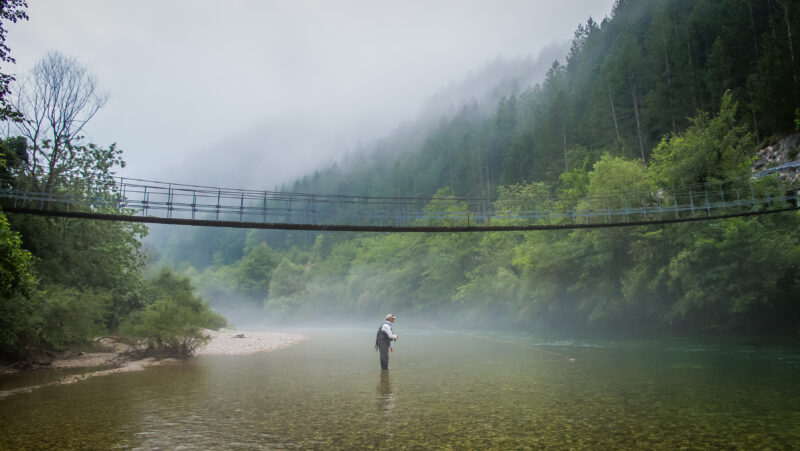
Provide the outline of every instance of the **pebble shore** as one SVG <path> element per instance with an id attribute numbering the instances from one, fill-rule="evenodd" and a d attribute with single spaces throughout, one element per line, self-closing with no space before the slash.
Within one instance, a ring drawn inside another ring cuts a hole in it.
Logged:
<path id="1" fill-rule="evenodd" d="M 205 330 L 204 334 L 210 337 L 209 342 L 195 352 L 195 356 L 214 355 L 243 355 L 275 350 L 295 344 L 305 339 L 303 335 L 288 333 L 257 331 L 248 331 L 229 329 L 222 329 L 219 331 Z"/>

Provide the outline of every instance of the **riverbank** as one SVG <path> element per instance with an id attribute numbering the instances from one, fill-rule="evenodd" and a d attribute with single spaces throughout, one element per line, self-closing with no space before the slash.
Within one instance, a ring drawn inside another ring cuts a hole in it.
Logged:
<path id="1" fill-rule="evenodd" d="M 11 390 L 0 391 L 0 399 L 19 392 L 26 392 L 49 385 L 69 384 L 94 377 L 123 372 L 139 371 L 148 367 L 167 364 L 178 360 L 173 358 L 158 359 L 150 357 L 142 359 L 135 358 L 136 348 L 109 337 L 104 337 L 96 340 L 96 346 L 102 351 L 96 352 L 80 352 L 54 359 L 50 362 L 38 362 L 33 370 L 97 368 L 97 370 L 63 376 L 52 382 L 40 385 L 16 388 Z M 307 337 L 292 333 L 222 329 L 218 331 L 204 330 L 204 334 L 209 337 L 209 341 L 195 351 L 195 356 L 228 355 L 241 355 L 272 351 L 296 344 Z M 4 373 L 8 374 L 18 371 L 6 368 Z"/>
<path id="2" fill-rule="evenodd" d="M 71 383 L 89 377 L 114 373 L 140 370 L 150 366 L 160 365 L 177 360 L 173 358 L 156 359 L 152 357 L 134 360 L 131 356 L 137 355 L 134 347 L 106 337 L 99 340 L 99 344 L 109 352 L 83 353 L 66 358 L 54 360 L 50 366 L 54 368 L 81 368 L 113 366 L 114 368 L 65 377 L 63 383 Z M 289 346 L 303 340 L 304 336 L 297 334 L 260 331 L 248 331 L 232 329 L 222 329 L 218 331 L 207 329 L 202 333 L 209 338 L 208 342 L 195 351 L 195 356 L 218 355 L 243 355 L 270 351 Z"/>
<path id="3" fill-rule="evenodd" d="M 259 331 L 246 331 L 230 329 L 222 329 L 219 331 L 205 330 L 204 334 L 210 338 L 209 342 L 195 352 L 195 356 L 214 355 L 240 355 L 271 351 L 295 344 L 305 339 L 303 335 L 291 333 Z"/>

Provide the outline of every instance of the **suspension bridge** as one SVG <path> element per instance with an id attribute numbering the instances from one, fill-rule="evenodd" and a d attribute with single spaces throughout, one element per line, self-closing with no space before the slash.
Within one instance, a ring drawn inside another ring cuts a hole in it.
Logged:
<path id="1" fill-rule="evenodd" d="M 775 175 L 760 172 L 749 178 L 640 192 L 630 191 L 574 198 L 551 196 L 526 196 L 509 194 L 492 199 L 484 197 L 392 197 L 318 194 L 238 189 L 169 183 L 129 178 L 116 178 L 97 181 L 77 178 L 68 180 L 58 191 L 48 192 L 8 180 L 0 180 L 0 205 L 5 212 L 51 216 L 133 222 L 219 227 L 321 231 L 386 232 L 466 232 L 546 230 L 615 227 L 700 221 L 795 211 L 800 203 L 800 189 L 790 189 Z"/>

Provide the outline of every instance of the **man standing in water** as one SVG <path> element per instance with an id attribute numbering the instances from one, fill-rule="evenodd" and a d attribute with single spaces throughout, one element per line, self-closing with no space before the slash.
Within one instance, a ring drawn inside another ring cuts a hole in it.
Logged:
<path id="1" fill-rule="evenodd" d="M 376 347 L 379 351 L 381 368 L 383 370 L 388 370 L 389 354 L 391 347 L 391 342 L 397 340 L 399 336 L 393 333 L 392 326 L 395 321 L 395 314 L 388 314 L 385 321 L 379 329 L 377 333 L 376 342 Z"/>

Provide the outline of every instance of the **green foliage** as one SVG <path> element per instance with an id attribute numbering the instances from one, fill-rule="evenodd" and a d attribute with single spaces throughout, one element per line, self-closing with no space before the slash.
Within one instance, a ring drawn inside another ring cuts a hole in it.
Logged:
<path id="1" fill-rule="evenodd" d="M 7 218 L 0 211 L 0 354 L 13 354 L 18 352 L 35 337 L 38 320 L 41 313 L 41 299 L 33 296 L 36 283 L 33 268 L 33 258 L 29 252 L 21 248 L 21 240 L 19 234 L 10 229 Z"/>
<path id="2" fill-rule="evenodd" d="M 82 291 L 102 290 L 111 293 L 110 313 L 107 318 L 109 328 L 113 329 L 128 314 L 142 306 L 141 293 L 141 271 L 145 263 L 145 258 L 141 251 L 140 237 L 146 233 L 146 228 L 139 224 L 60 218 L 50 218 L 25 215 L 11 215 L 12 225 L 23 237 L 23 244 L 36 258 L 35 269 L 44 285 L 56 285 L 75 288 Z"/>
<path id="3" fill-rule="evenodd" d="M 21 239 L 19 234 L 11 229 L 6 216 L 0 211 L 0 270 L 0 298 L 8 298 L 16 294 L 28 295 L 35 284 L 33 273 L 33 258 L 29 252 L 21 248 Z"/>
<path id="4" fill-rule="evenodd" d="M 447 185 L 455 195 L 494 198 L 498 184 L 508 187 L 521 182 L 556 182 L 563 172 L 580 168 L 589 155 L 587 170 L 604 151 L 615 157 L 648 161 L 665 136 L 679 133 L 688 127 L 713 128 L 705 133 L 729 131 L 728 140 L 720 141 L 720 149 L 705 149 L 696 158 L 701 167 L 691 170 L 684 179 L 711 178 L 736 171 L 741 161 L 715 157 L 714 152 L 743 151 L 748 158 L 756 142 L 794 130 L 800 85 L 796 80 L 797 45 L 791 46 L 790 30 L 800 29 L 800 4 L 792 1 L 777 9 L 774 2 L 664 0 L 656 2 L 619 2 L 612 16 L 599 23 L 590 20 L 578 28 L 566 65 L 553 64 L 544 82 L 504 98 L 490 112 L 468 105 L 430 127 L 414 145 L 406 145 L 405 136 L 392 136 L 354 156 L 349 163 L 299 181 L 294 187 L 303 191 L 347 194 L 431 196 Z M 691 150 L 710 143 L 702 133 L 685 136 L 689 143 L 672 142 L 673 151 Z M 714 124 L 706 124 L 725 102 L 723 113 Z M 714 164 L 722 160 L 733 166 L 714 171 Z M 748 137 L 741 124 L 753 127 L 754 137 Z M 409 152 L 394 152 L 398 148 L 407 148 Z"/>
<path id="5" fill-rule="evenodd" d="M 467 223 L 468 207 L 466 203 L 457 200 L 454 195 L 451 188 L 447 187 L 438 190 L 434 195 L 430 202 L 425 206 L 424 210 L 430 214 L 431 218 L 426 221 L 426 225 L 465 226 Z"/>
<path id="6" fill-rule="evenodd" d="M 719 115 L 711 118 L 703 112 L 692 121 L 692 125 L 682 134 L 664 138 L 654 152 L 651 164 L 651 174 L 655 185 L 663 187 L 677 186 L 708 182 L 729 180 L 748 175 L 750 165 L 753 159 L 753 137 L 744 126 L 738 125 L 735 118 L 736 106 L 729 92 L 723 96 Z"/>
<path id="7" fill-rule="evenodd" d="M 176 276 L 171 270 L 163 270 L 157 278 L 151 282 L 151 288 L 156 300 L 140 311 L 135 312 L 119 327 L 122 334 L 145 345 L 149 354 L 185 358 L 191 356 L 198 347 L 207 341 L 207 337 L 203 335 L 202 329 L 207 328 L 217 329 L 226 325 L 226 321 L 218 314 L 212 311 L 205 302 L 194 296 L 191 285 L 188 279 Z"/>
<path id="8" fill-rule="evenodd" d="M 226 324 L 225 319 L 210 310 L 207 304 L 194 296 L 188 280 L 178 279 L 171 273 L 162 273 L 150 285 L 141 278 L 145 260 L 140 241 L 148 231 L 143 225 L 98 221 L 16 215 L 0 214 L 0 357 L 14 359 L 25 358 L 40 350 L 82 345 L 98 335 L 113 332 L 124 319 L 126 332 L 147 343 L 152 352 L 187 356 L 205 339 L 199 334 L 202 327 L 218 328 Z M 5 101 L 11 76 L 0 74 L 0 117 L 17 122 L 10 124 L 26 137 L 7 137 L 0 141 L 0 188 L 23 187 L 54 193 L 115 199 L 119 196 L 113 182 L 114 169 L 124 166 L 122 151 L 113 144 L 105 148 L 92 143 L 84 143 L 79 133 L 85 123 L 105 102 L 105 96 L 97 91 L 94 78 L 77 61 L 53 52 L 37 64 L 32 73 L 38 96 L 46 97 L 46 101 L 22 105 L 34 113 L 26 121 Z M 25 1 L 3 1 L 0 13 L 0 61 L 13 62 L 4 43 L 6 33 L 2 23 L 25 18 Z M 49 110 L 40 110 L 46 102 Z"/>
<path id="9" fill-rule="evenodd" d="M 670 188 L 740 179 L 746 192 L 782 194 L 783 187 L 774 177 L 751 181 L 750 166 L 757 143 L 800 128 L 800 87 L 791 30 L 800 30 L 800 2 L 687 1 L 616 1 L 612 17 L 579 26 L 565 64 L 554 62 L 543 82 L 503 98 L 492 110 L 470 104 L 433 124 L 420 124 L 419 133 L 399 133 L 358 151 L 347 160 L 299 180 L 285 190 L 370 196 L 420 196 L 428 199 L 429 224 L 465 225 L 469 212 L 460 197 L 484 199 L 499 212 L 491 224 L 513 224 L 522 211 L 549 211 L 556 193 L 564 209 L 638 208 L 644 203 L 666 203 L 679 191 Z M 175 262 L 188 261 L 201 270 L 196 279 L 209 290 L 231 284 L 260 301 L 269 285 L 268 311 L 302 316 L 314 312 L 373 315 L 391 310 L 431 314 L 459 311 L 477 323 L 492 312 L 505 325 L 544 330 L 652 333 L 656 331 L 674 332 L 771 330 L 796 333 L 800 318 L 797 300 L 798 217 L 792 213 L 706 223 L 566 232 L 465 234 L 319 235 L 294 232 L 219 234 L 204 230 L 167 249 Z M 276 256 L 262 250 L 260 260 L 252 253 L 267 239 Z M 334 219 L 346 223 L 356 212 L 344 208 Z"/>
<path id="10" fill-rule="evenodd" d="M 10 48 L 5 44 L 6 34 L 6 27 L 9 22 L 15 23 L 20 20 L 27 20 L 28 18 L 25 8 L 27 8 L 27 4 L 25 0 L 3 0 L 0 6 L 0 60 L 6 68 L 7 64 L 16 62 L 10 55 Z M 22 116 L 9 102 L 7 98 L 10 93 L 10 84 L 16 79 L 11 75 L 0 72 L 0 121 L 19 121 L 24 120 Z"/>
<path id="11" fill-rule="evenodd" d="M 21 170 L 27 164 L 28 154 L 27 143 L 24 137 L 11 137 L 0 141 L 0 187 L 5 187 L 11 185 L 14 179 Z"/>
<path id="12" fill-rule="evenodd" d="M 797 309 L 792 305 L 796 299 L 795 292 L 800 281 L 795 274 L 798 263 L 798 237 L 791 228 L 798 226 L 796 216 L 775 221 L 770 218 L 761 219 L 743 218 L 693 227 L 682 241 L 682 249 L 669 263 L 670 283 L 676 286 L 680 295 L 669 313 L 671 318 L 685 319 L 689 326 L 706 330 L 743 330 L 763 332 L 776 325 L 790 323 L 798 318 L 783 316 L 789 314 L 796 315 Z M 753 322 L 753 318 L 760 318 L 760 322 Z"/>
<path id="13" fill-rule="evenodd" d="M 304 287 L 303 277 L 307 269 L 301 265 L 295 264 L 284 258 L 275 269 L 269 282 L 269 298 L 277 298 L 289 296 L 293 294 L 302 294 Z"/>
<path id="14" fill-rule="evenodd" d="M 510 219 L 502 222 L 512 224 L 515 222 L 514 217 L 524 212 L 534 211 L 538 208 L 544 215 L 555 207 L 554 202 L 547 184 L 540 182 L 532 183 L 520 183 L 509 186 L 498 186 L 498 199 L 495 204 L 498 213 L 508 216 Z"/>
<path id="15" fill-rule="evenodd" d="M 263 242 L 261 242 L 250 249 L 238 263 L 234 273 L 235 281 L 238 291 L 256 300 L 261 300 L 267 297 L 270 287 L 270 280 L 272 272 L 279 265 L 279 258 L 276 253 Z"/>
<path id="16" fill-rule="evenodd" d="M 265 304 L 269 310 L 283 314 L 298 314 L 297 309 L 303 305 L 299 300 L 308 298 L 306 269 L 303 265 L 292 263 L 288 258 L 283 258 L 276 268 L 275 268 L 269 281 L 269 295 Z"/>
<path id="17" fill-rule="evenodd" d="M 45 299 L 44 305 L 43 320 L 40 327 L 40 335 L 44 344 L 56 348 L 63 348 L 70 345 L 80 345 L 88 343 L 95 337 L 106 333 L 105 320 L 109 312 L 110 294 L 106 292 L 80 291 L 76 289 L 52 285 L 38 295 Z"/>

